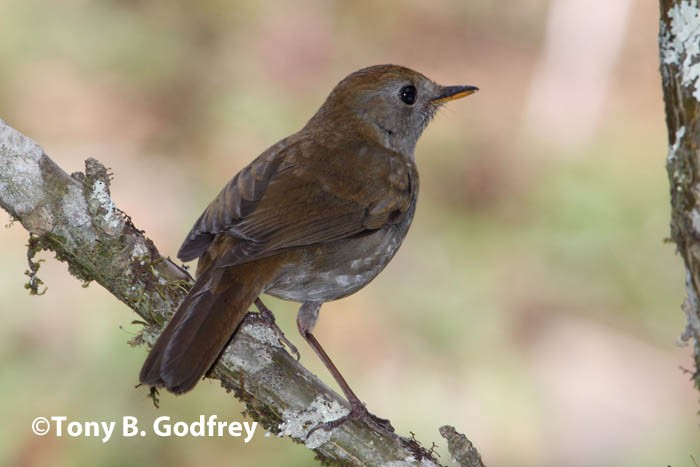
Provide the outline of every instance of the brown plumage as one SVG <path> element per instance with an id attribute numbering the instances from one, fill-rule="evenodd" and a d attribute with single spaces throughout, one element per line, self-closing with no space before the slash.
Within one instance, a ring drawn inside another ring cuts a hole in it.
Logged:
<path id="1" fill-rule="evenodd" d="M 301 333 L 328 366 L 353 406 L 351 415 L 343 418 L 357 418 L 369 415 L 326 356 L 311 333 L 322 303 L 354 293 L 374 278 L 397 252 L 413 218 L 418 192 L 418 178 L 413 155 L 416 141 L 441 103 L 473 93 L 477 89 L 471 86 L 442 87 L 416 72 L 400 66 L 380 65 L 355 72 L 339 83 L 316 114 L 303 129 L 269 148 L 240 172 L 220 192 L 196 222 L 177 254 L 185 262 L 199 257 L 197 281 L 153 347 L 141 371 L 140 382 L 179 393 L 188 391 L 205 375 L 220 354 L 256 298 L 263 293 L 303 303 L 296 321 Z"/>

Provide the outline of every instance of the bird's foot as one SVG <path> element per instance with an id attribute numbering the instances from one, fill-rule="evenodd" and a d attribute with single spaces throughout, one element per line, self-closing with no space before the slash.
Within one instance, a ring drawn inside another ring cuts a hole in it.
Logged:
<path id="1" fill-rule="evenodd" d="M 268 308 L 258 299 L 255 304 L 259 311 L 257 318 L 275 332 L 278 340 L 283 346 L 287 347 L 290 352 L 299 362 L 300 358 L 300 353 L 296 347 L 286 336 L 276 323 L 276 321 L 273 312 Z"/>
<path id="2" fill-rule="evenodd" d="M 350 401 L 351 407 L 351 411 L 347 414 L 335 420 L 318 424 L 310 429 L 306 436 L 307 440 L 312 433 L 320 429 L 330 431 L 340 426 L 349 421 L 363 421 L 375 429 L 393 435 L 395 431 L 389 420 L 378 417 L 370 412 L 359 399 L 355 401 Z"/>

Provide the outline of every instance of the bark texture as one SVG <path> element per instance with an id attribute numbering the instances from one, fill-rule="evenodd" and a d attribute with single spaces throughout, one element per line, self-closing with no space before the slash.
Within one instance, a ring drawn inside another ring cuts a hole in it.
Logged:
<path id="1" fill-rule="evenodd" d="M 694 345 L 695 370 L 692 375 L 696 386 L 700 389 L 700 317 L 698 298 L 700 291 L 700 171 L 700 79 L 700 11 L 697 1 L 681 0 L 660 0 L 661 16 L 659 37 L 661 70 L 669 143 L 669 148 L 666 165 L 670 184 L 671 206 L 671 236 L 684 263 L 686 271 L 686 298 L 682 306 L 688 324 L 680 337 L 681 342 Z"/>
<path id="2" fill-rule="evenodd" d="M 37 144 L 0 120 L 0 205 L 30 232 L 29 254 L 30 270 L 34 270 L 33 254 L 42 249 L 54 250 L 58 259 L 66 262 L 71 273 L 83 282 L 96 281 L 138 314 L 146 324 L 137 342 L 152 345 L 164 324 L 187 293 L 194 281 L 187 272 L 160 253 L 156 247 L 110 199 L 110 174 L 96 159 L 87 159 L 84 173 L 68 174 L 52 161 Z M 439 464 L 433 454 L 414 439 L 381 433 L 362 423 L 347 423 L 330 432 L 318 429 L 306 440 L 307 431 L 318 423 L 335 419 L 348 411 L 345 401 L 300 364 L 280 345 L 274 332 L 249 315 L 210 376 L 219 379 L 224 387 L 245 403 L 247 415 L 260 423 L 270 432 L 286 436 L 314 450 L 319 461 L 331 465 L 413 465 L 430 466 Z M 442 427 L 453 457 L 463 466 L 483 466 L 480 458 L 469 441 L 450 427 Z M 30 288 L 36 294 L 40 285 L 30 271 Z"/>

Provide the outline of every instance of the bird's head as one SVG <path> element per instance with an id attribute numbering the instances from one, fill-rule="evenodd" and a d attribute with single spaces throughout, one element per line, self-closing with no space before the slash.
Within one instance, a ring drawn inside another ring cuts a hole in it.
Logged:
<path id="1" fill-rule="evenodd" d="M 334 133 L 340 138 L 346 133 L 350 138 L 358 134 L 371 139 L 386 147 L 406 155 L 412 156 L 419 137 L 440 106 L 449 101 L 462 98 L 479 90 L 474 86 L 441 86 L 416 71 L 397 65 L 377 65 L 354 72 L 338 83 L 322 106 L 307 125 L 329 136 Z"/>

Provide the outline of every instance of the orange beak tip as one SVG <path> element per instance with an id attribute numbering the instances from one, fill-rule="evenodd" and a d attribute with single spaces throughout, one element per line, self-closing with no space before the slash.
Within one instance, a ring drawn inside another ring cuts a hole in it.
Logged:
<path id="1" fill-rule="evenodd" d="M 439 96 L 431 101 L 439 104 L 458 99 L 468 96 L 475 93 L 475 92 L 479 91 L 479 87 L 469 85 L 467 86 L 453 86 L 443 87 Z"/>

